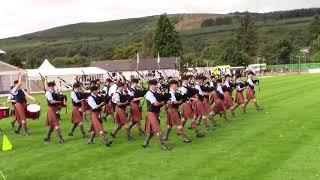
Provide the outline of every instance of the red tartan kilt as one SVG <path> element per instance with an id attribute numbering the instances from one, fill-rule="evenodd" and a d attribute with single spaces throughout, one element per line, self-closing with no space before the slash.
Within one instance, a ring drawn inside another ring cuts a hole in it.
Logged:
<path id="1" fill-rule="evenodd" d="M 216 99 L 218 98 L 214 90 L 211 94 L 210 99 L 210 101 L 212 104 L 215 100 Z"/>
<path id="2" fill-rule="evenodd" d="M 57 113 L 56 113 L 58 109 L 58 107 L 56 106 L 48 106 L 47 113 L 47 118 L 46 125 L 50 127 L 60 126 L 59 125 L 59 121 L 57 115 Z"/>
<path id="3" fill-rule="evenodd" d="M 167 113 L 167 125 L 171 126 L 171 127 L 176 125 L 177 126 L 181 126 L 182 124 L 180 115 L 178 109 L 174 108 L 168 108 Z"/>
<path id="4" fill-rule="evenodd" d="M 244 97 L 242 93 L 243 92 L 238 92 L 237 90 L 236 94 L 235 103 L 240 104 L 244 103 Z"/>
<path id="5" fill-rule="evenodd" d="M 247 100 L 250 101 L 251 99 L 255 99 L 256 97 L 255 98 L 255 93 L 249 86 L 247 89 Z"/>
<path id="6" fill-rule="evenodd" d="M 206 99 L 204 100 L 204 104 L 206 112 L 206 113 L 210 113 L 212 110 L 211 104 L 210 103 L 208 99 Z"/>
<path id="7" fill-rule="evenodd" d="M 138 122 L 142 120 L 142 113 L 139 108 L 139 104 L 137 103 L 131 102 L 130 107 L 130 118 L 129 118 L 131 122 Z"/>
<path id="8" fill-rule="evenodd" d="M 92 128 L 94 129 L 92 129 L 95 133 L 99 133 L 99 132 L 103 131 L 103 126 L 102 121 L 100 117 L 100 112 L 92 112 L 91 111 L 90 116 L 92 123 Z"/>
<path id="9" fill-rule="evenodd" d="M 115 123 L 118 125 L 123 125 L 127 123 L 127 115 L 125 109 L 117 108 L 116 110 L 115 119 Z"/>
<path id="10" fill-rule="evenodd" d="M 107 115 L 108 114 L 114 113 L 115 109 L 114 111 L 114 107 L 111 103 L 110 101 L 109 103 L 107 103 L 104 107 L 104 111 Z"/>
<path id="11" fill-rule="evenodd" d="M 230 93 L 231 92 L 225 92 L 224 95 L 224 101 L 226 108 L 227 109 L 228 109 L 234 105 L 232 97 Z"/>
<path id="12" fill-rule="evenodd" d="M 154 133 L 161 132 L 160 124 L 159 113 L 149 112 L 147 112 L 146 117 L 145 131 L 148 133 Z"/>
<path id="13" fill-rule="evenodd" d="M 27 104 L 25 103 L 16 103 L 15 105 L 16 113 L 15 111 L 16 120 L 19 122 L 23 121 L 21 120 L 26 120 Z"/>
<path id="14" fill-rule="evenodd" d="M 197 100 L 196 102 L 195 100 L 195 104 L 194 108 L 195 106 L 194 115 L 197 116 L 201 116 L 206 114 L 207 112 L 206 113 L 206 108 L 204 104 L 201 100 Z"/>
<path id="15" fill-rule="evenodd" d="M 215 100 L 214 111 L 214 112 L 219 113 L 217 112 L 221 112 L 225 110 L 225 106 L 224 101 L 218 98 Z"/>
<path id="16" fill-rule="evenodd" d="M 79 109 L 79 107 L 75 106 L 73 106 L 72 113 L 72 123 L 78 123 L 82 122 L 82 115 Z"/>
<path id="17" fill-rule="evenodd" d="M 194 115 L 191 103 L 185 103 L 187 102 L 183 103 L 183 107 L 182 107 L 183 109 L 182 114 L 183 118 L 187 119 L 188 118 L 193 118 L 194 116 Z"/>

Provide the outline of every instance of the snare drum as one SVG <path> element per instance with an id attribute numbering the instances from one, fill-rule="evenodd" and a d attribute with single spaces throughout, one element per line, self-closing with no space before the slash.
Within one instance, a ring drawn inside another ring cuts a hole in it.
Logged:
<path id="1" fill-rule="evenodd" d="M 0 107 L 0 119 L 5 118 L 9 116 L 9 109 L 11 108 L 7 107 Z"/>
<path id="2" fill-rule="evenodd" d="M 40 113 L 41 107 L 39 105 L 35 104 L 31 104 L 27 106 L 27 118 L 29 118 L 34 120 L 35 119 L 39 119 L 40 115 Z"/>

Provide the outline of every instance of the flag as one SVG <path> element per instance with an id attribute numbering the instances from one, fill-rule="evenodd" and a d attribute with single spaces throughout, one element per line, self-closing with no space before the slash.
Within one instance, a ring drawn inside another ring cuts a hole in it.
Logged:
<path id="1" fill-rule="evenodd" d="M 139 64 L 139 53 L 137 53 L 137 64 Z"/>
<path id="2" fill-rule="evenodd" d="M 160 61 L 160 56 L 158 52 L 157 62 L 159 65 Z"/>
<path id="3" fill-rule="evenodd" d="M 2 149 L 3 151 L 12 150 L 12 146 L 13 147 L 11 143 L 6 135 L 4 135 L 3 138 L 3 145 Z"/>

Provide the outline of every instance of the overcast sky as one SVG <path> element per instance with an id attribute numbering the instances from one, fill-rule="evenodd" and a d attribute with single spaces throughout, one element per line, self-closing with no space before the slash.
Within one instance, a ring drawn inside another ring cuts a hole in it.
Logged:
<path id="1" fill-rule="evenodd" d="M 105 21 L 118 19 L 156 15 L 166 12 L 170 14 L 175 13 L 227 13 L 237 11 L 266 12 L 278 10 L 285 10 L 301 8 L 320 7 L 320 0 L 0 0 L 0 38 L 15 36 L 59 26 L 73 23 Z"/>

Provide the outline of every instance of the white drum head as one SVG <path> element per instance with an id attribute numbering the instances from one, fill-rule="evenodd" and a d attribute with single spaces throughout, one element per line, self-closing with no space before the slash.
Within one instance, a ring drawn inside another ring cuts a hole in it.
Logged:
<path id="1" fill-rule="evenodd" d="M 107 95 L 112 96 L 116 93 L 117 89 L 117 85 L 115 84 L 114 84 L 110 87 L 109 91 L 109 94 Z"/>
<path id="2" fill-rule="evenodd" d="M 9 107 L 0 107 L 0 111 L 1 110 L 9 109 Z"/>
<path id="3" fill-rule="evenodd" d="M 41 108 L 39 105 L 35 104 L 31 104 L 27 106 L 27 110 L 30 112 L 39 112 Z"/>

